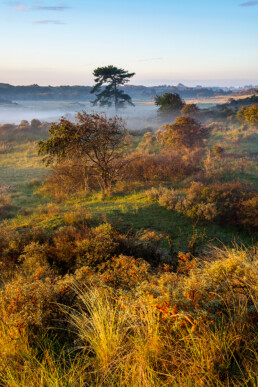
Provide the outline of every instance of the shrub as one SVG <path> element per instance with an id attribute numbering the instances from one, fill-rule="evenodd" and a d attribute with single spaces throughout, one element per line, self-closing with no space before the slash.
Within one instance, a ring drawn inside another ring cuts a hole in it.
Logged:
<path id="1" fill-rule="evenodd" d="M 247 123 L 255 127 L 258 127 L 258 106 L 254 105 L 253 105 L 249 107 L 242 107 L 237 114 L 237 118 L 242 122 Z"/>
<path id="2" fill-rule="evenodd" d="M 86 266 L 91 266 L 95 267 L 104 263 L 110 259 L 115 253 L 118 245 L 115 239 L 116 233 L 109 224 L 104 224 L 91 229 L 87 237 L 85 237 L 81 240 L 76 242 L 76 261 L 77 267 Z"/>
<path id="3" fill-rule="evenodd" d="M 178 253 L 179 261 L 176 274 L 166 265 L 155 272 L 145 260 L 121 254 L 113 255 L 104 238 L 119 244 L 115 247 L 116 254 L 122 245 L 119 236 L 128 241 L 128 237 L 117 235 L 110 225 L 105 224 L 96 228 L 77 228 L 69 226 L 56 232 L 54 237 L 58 238 L 59 244 L 50 239 L 49 244 L 60 248 L 63 242 L 69 254 L 69 244 L 76 251 L 78 242 L 91 238 L 93 246 L 86 247 L 87 255 L 93 250 L 94 266 L 98 253 L 102 254 L 99 244 L 104 241 L 109 257 L 108 265 L 100 267 L 100 272 L 84 266 L 65 276 L 56 275 L 48 256 L 48 244 L 28 242 L 33 236 L 23 237 L 1 224 L 0 241 L 11 244 L 22 239 L 23 248 L 17 265 L 8 279 L 1 283 L 0 300 L 0 384 L 4 386 L 32 386 L 36 385 L 77 386 L 88 385 L 99 386 L 165 386 L 190 384 L 195 385 L 229 386 L 256 385 L 257 377 L 256 367 L 257 359 L 257 300 L 258 288 L 257 245 L 252 248 L 217 249 L 213 248 L 199 259 L 183 253 Z M 163 235 L 149 229 L 131 237 L 133 244 L 151 244 L 157 248 L 162 241 Z M 203 187 L 195 185 L 188 194 L 192 200 L 197 197 Z"/>
<path id="4" fill-rule="evenodd" d="M 8 217 L 10 211 L 12 207 L 12 202 L 10 196 L 2 194 L 0 194 L 0 218 L 4 218 Z"/>
<path id="5" fill-rule="evenodd" d="M 254 194 L 256 195 L 247 200 L 243 200 L 241 203 L 239 211 L 239 216 L 241 220 L 241 224 L 242 223 L 246 226 L 254 229 L 258 229 L 258 194 Z"/>
<path id="6" fill-rule="evenodd" d="M 236 182 L 210 185 L 206 186 L 200 183 L 193 182 L 187 193 L 187 198 L 184 202 L 184 207 L 183 211 L 189 216 L 194 218 L 212 220 L 216 220 L 225 224 L 231 224 L 239 226 L 244 225 L 243 218 L 245 211 L 245 205 L 242 203 L 246 203 L 246 210 L 248 213 L 248 204 L 255 207 L 257 204 L 257 200 L 255 200 L 257 193 L 252 189 L 248 185 Z M 253 220 L 252 226 L 255 227 L 255 221 Z M 252 218 L 249 216 L 249 226 Z"/>
<path id="7" fill-rule="evenodd" d="M 69 271 L 74 269 L 75 265 L 76 257 L 76 241 L 82 237 L 82 233 L 87 232 L 84 230 L 80 233 L 75 227 L 71 226 L 65 226 L 58 229 L 54 234 L 52 240 L 48 243 L 47 248 L 47 255 L 51 263 L 55 265 L 61 273 L 65 273 Z"/>
<path id="8" fill-rule="evenodd" d="M 198 164 L 201 157 L 201 153 L 200 149 L 190 150 L 184 149 L 179 152 L 171 150 L 169 151 L 163 151 L 158 154 L 137 153 L 130 156 L 129 159 L 130 161 L 125 168 L 121 177 L 122 181 L 134 181 L 149 182 L 154 181 L 158 182 L 165 181 L 172 181 L 181 179 L 192 174 L 198 170 Z"/>
<path id="9" fill-rule="evenodd" d="M 114 288 L 132 289 L 134 287 L 143 283 L 143 281 L 147 281 L 149 277 L 150 266 L 147 262 L 142 259 L 137 259 L 123 255 L 119 255 L 118 257 L 113 257 L 109 264 L 108 269 L 104 272 L 102 276 L 103 280 Z"/>
<path id="10" fill-rule="evenodd" d="M 177 195 L 173 189 L 163 189 L 163 192 L 159 196 L 158 201 L 160 205 L 168 209 L 169 210 L 175 210 L 176 207 L 178 203 L 179 199 L 178 195 Z"/>
<path id="11" fill-rule="evenodd" d="M 45 234 L 43 230 L 35 227 L 33 230 L 28 229 L 21 232 L 19 232 L 13 228 L 4 221 L 0 226 L 0 262 L 3 266 L 6 271 L 9 267 L 14 267 L 18 263 L 19 257 L 23 252 L 25 247 L 32 242 L 38 242 L 42 243 L 45 239 Z"/>
<path id="12" fill-rule="evenodd" d="M 26 120 L 22 120 L 19 125 L 19 129 L 29 128 L 30 126 L 29 122 Z"/>
<path id="13" fill-rule="evenodd" d="M 165 146 L 168 147 L 183 147 L 181 146 L 188 148 L 203 145 L 203 141 L 209 137 L 208 129 L 204 127 L 194 119 L 188 116 L 183 117 L 178 117 L 175 122 L 175 123 L 163 126 L 163 130 L 159 132 L 158 140 Z"/>
<path id="14" fill-rule="evenodd" d="M 21 267 L 24 271 L 25 273 L 30 275 L 33 274 L 39 270 L 37 269 L 42 269 L 43 271 L 47 271 L 50 267 L 47 258 L 46 251 L 46 247 L 43 245 L 41 245 L 37 242 L 32 242 L 31 244 L 27 245 L 24 249 L 23 253 L 19 258 L 19 262 L 22 263 Z"/>
<path id="15" fill-rule="evenodd" d="M 37 119 L 32 119 L 31 122 L 31 128 L 34 129 L 38 129 L 42 123 Z"/>
<path id="16" fill-rule="evenodd" d="M 199 109 L 196 104 L 186 104 L 181 110 L 181 115 L 184 116 L 190 116 L 194 117 L 199 111 Z"/>
<path id="17" fill-rule="evenodd" d="M 12 325 L 22 331 L 28 328 L 39 327 L 49 324 L 53 312 L 53 308 L 51 305 L 56 299 L 56 295 L 54 289 L 54 285 L 50 277 L 43 275 L 46 273 L 40 270 L 40 275 L 38 276 L 35 270 L 35 277 L 28 279 L 21 276 L 10 282 L 5 286 L 1 293 L 1 306 L 4 311 L 3 318 L 5 323 Z"/>
<path id="18" fill-rule="evenodd" d="M 245 227 L 257 228 L 257 213 L 258 209 L 257 204 L 257 192 L 248 185 L 237 182 L 205 185 L 200 182 L 193 182 L 187 191 L 185 197 L 176 192 L 172 189 L 161 187 L 158 189 L 153 188 L 145 193 L 151 199 L 157 200 L 160 205 L 168 209 L 183 213 L 192 218 L 202 220 L 217 221 L 223 224 L 229 224 L 237 226 Z"/>

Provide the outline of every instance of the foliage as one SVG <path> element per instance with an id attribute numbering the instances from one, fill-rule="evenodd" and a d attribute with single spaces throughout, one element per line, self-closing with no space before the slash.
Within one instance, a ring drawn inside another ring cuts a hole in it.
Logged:
<path id="1" fill-rule="evenodd" d="M 192 183 L 187 194 L 187 199 L 184 203 L 184 210 L 188 216 L 199 218 L 201 219 L 216 220 L 222 223 L 237 225 L 244 225 L 245 212 L 245 208 L 242 203 L 251 199 L 254 201 L 258 194 L 246 185 L 236 182 L 231 183 L 215 184 L 206 187 L 199 183 Z M 254 203 L 253 211 L 257 212 L 256 203 L 252 201 L 248 204 Z M 250 226 L 254 227 L 255 223 Z"/>
<path id="2" fill-rule="evenodd" d="M 28 121 L 26 120 L 21 120 L 19 127 L 20 128 L 29 128 L 30 125 Z"/>
<path id="3" fill-rule="evenodd" d="M 258 127 L 258 107 L 257 105 L 253 105 L 249 107 L 244 107 L 244 106 L 239 110 L 237 114 L 237 118 L 242 122 L 247 123 L 255 127 Z"/>
<path id="4" fill-rule="evenodd" d="M 44 386 L 182 386 L 188 385 L 227 386 L 257 385 L 257 247 L 255 243 L 257 223 L 257 192 L 251 185 L 239 183 L 246 178 L 255 183 L 256 130 L 245 123 L 241 128 L 237 122 L 211 124 L 207 147 L 162 147 L 158 141 L 161 132 L 154 132 L 148 127 L 127 137 L 130 148 L 128 152 L 121 150 L 124 165 L 109 196 L 91 190 L 99 187 L 96 174 L 89 174 L 86 186 L 79 158 L 73 157 L 72 153 L 55 164 L 56 172 L 49 177 L 48 183 L 58 200 L 65 193 L 67 199 L 58 203 L 38 196 L 42 177 L 39 172 L 40 166 L 36 157 L 36 144 L 28 139 L 45 138 L 46 124 L 37 127 L 0 126 L 1 141 L 11 142 L 11 148 L 0 156 L 1 170 L 0 204 L 10 206 L 13 218 L 1 222 L 0 230 L 0 385 L 21 387 Z M 223 249 L 215 248 L 221 241 L 225 242 Z M 219 148 L 221 143 L 225 152 L 221 158 Z M 235 240 L 242 242 L 240 247 L 236 246 Z"/>
<path id="5" fill-rule="evenodd" d="M 31 122 L 31 128 L 34 129 L 38 129 L 42 123 L 37 119 L 32 119 Z"/>
<path id="6" fill-rule="evenodd" d="M 161 116 L 168 117 L 175 114 L 179 113 L 182 108 L 183 108 L 185 104 L 184 102 L 178 94 L 169 93 L 165 93 L 165 94 L 156 97 L 155 100 L 155 104 L 159 107 L 158 112 Z"/>
<path id="7" fill-rule="evenodd" d="M 257 355 L 255 326 L 257 319 L 257 253 L 255 249 L 212 249 L 205 259 L 191 259 L 189 254 L 179 253 L 180 262 L 177 273 L 172 272 L 168 265 L 161 267 L 159 272 L 153 272 L 145 261 L 121 255 L 113 260 L 105 273 L 93 273 L 86 266 L 68 276 L 58 277 L 41 261 L 34 271 L 27 272 L 24 266 L 16 270 L 15 276 L 1 289 L 0 358 L 0 382 L 8 385 L 31 386 L 30 381 L 39 384 L 67 386 L 67 381 L 76 386 L 84 385 L 86 381 L 92 385 L 120 386 L 145 385 L 159 385 L 164 386 L 185 384 L 189 379 L 193 384 L 230 385 L 241 386 L 248 380 L 252 386 L 256 383 L 256 366 Z M 39 246 L 33 245 L 26 252 L 27 257 L 38 250 Z M 44 330 L 49 332 L 49 338 L 43 335 Z M 53 335 L 61 341 L 55 343 Z"/>
<path id="8" fill-rule="evenodd" d="M 88 114 L 85 112 L 77 114 L 77 122 L 74 124 L 63 117 L 58 124 L 52 124 L 49 132 L 51 137 L 48 140 L 39 142 L 39 155 L 46 154 L 44 160 L 47 166 L 55 163 L 63 169 L 65 174 L 76 180 L 76 175 L 72 175 L 78 168 L 84 176 L 84 186 L 88 187 L 88 180 L 95 179 L 103 191 L 107 191 L 118 178 L 120 171 L 124 164 L 123 159 L 125 128 L 123 122 L 119 117 L 108 118 L 103 114 Z M 56 170 L 62 173 L 62 169 Z"/>
<path id="9" fill-rule="evenodd" d="M 257 200 L 257 192 L 248 185 L 237 182 L 206 185 L 199 182 L 193 182 L 186 193 L 186 197 L 182 196 L 179 192 L 163 187 L 151 190 L 146 194 L 152 199 L 158 201 L 160 205 L 170 210 L 185 214 L 193 219 L 202 220 L 215 221 L 224 224 L 229 224 L 242 227 L 250 227 L 254 230 L 257 226 L 257 217 L 258 213 Z"/>
<path id="10" fill-rule="evenodd" d="M 118 87 L 129 82 L 130 78 L 132 78 L 135 74 L 113 66 L 107 66 L 105 67 L 100 67 L 94 70 L 93 74 L 95 78 L 96 85 L 94 87 L 91 91 L 91 93 L 96 93 L 96 100 L 92 103 L 95 105 L 99 103 L 101 107 L 102 106 L 111 106 L 114 99 L 114 104 L 116 109 L 123 107 L 125 103 L 127 103 L 134 106 L 132 102 L 131 97 Z M 104 84 L 108 84 L 103 91 L 102 88 Z"/>
<path id="11" fill-rule="evenodd" d="M 153 182 L 169 181 L 180 180 L 184 177 L 189 176 L 198 170 L 198 164 L 200 160 L 201 154 L 200 150 L 186 150 L 182 149 L 181 152 L 171 151 L 164 150 L 156 154 L 149 154 L 144 152 L 132 154 L 123 172 L 122 179 L 126 181 Z"/>
<path id="12" fill-rule="evenodd" d="M 87 237 L 78 242 L 76 247 L 77 259 L 77 266 L 81 267 L 84 266 L 90 266 L 95 267 L 106 262 L 115 254 L 118 244 L 115 239 L 115 232 L 109 224 L 105 224 L 99 226 L 94 229 L 91 229 Z"/>
<path id="13" fill-rule="evenodd" d="M 196 115 L 199 111 L 200 109 L 198 108 L 196 104 L 185 104 L 181 110 L 181 115 L 184 116 L 196 116 Z"/>
<path id="14" fill-rule="evenodd" d="M 184 146 L 188 148 L 195 146 L 199 146 L 203 144 L 204 139 L 208 138 L 208 130 L 204 127 L 198 122 L 192 118 L 188 116 L 184 117 L 178 117 L 174 124 L 164 125 L 162 129 L 159 133 L 158 140 L 164 145 L 168 147 L 180 147 Z"/>
<path id="15" fill-rule="evenodd" d="M 8 217 L 9 212 L 12 207 L 12 202 L 10 196 L 9 196 L 5 194 L 1 194 L 0 192 L 0 220 L 1 218 L 3 219 Z"/>

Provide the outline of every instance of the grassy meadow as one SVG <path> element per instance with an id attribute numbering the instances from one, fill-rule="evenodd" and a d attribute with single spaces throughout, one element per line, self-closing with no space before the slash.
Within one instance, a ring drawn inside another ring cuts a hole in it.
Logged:
<path id="1" fill-rule="evenodd" d="M 168 149 L 159 142 L 159 133 L 147 128 L 127 133 L 129 147 L 125 154 L 129 166 L 108 192 L 101 191 L 93 180 L 91 188 L 81 189 L 79 172 L 69 180 L 71 168 L 65 169 L 46 167 L 38 153 L 38 141 L 48 139 L 49 124 L 0 125 L 0 314 L 0 385 L 9 387 L 56 386 L 253 386 L 258 385 L 257 372 L 257 279 L 257 194 L 258 184 L 257 161 L 258 135 L 256 126 L 243 124 L 230 117 L 222 120 L 201 119 L 203 124 L 209 129 L 209 136 L 194 148 Z"/>

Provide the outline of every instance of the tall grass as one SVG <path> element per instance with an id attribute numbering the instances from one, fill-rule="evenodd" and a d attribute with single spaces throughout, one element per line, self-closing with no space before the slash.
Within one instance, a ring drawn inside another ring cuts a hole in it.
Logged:
<path id="1" fill-rule="evenodd" d="M 11 387 L 54 386 L 147 386 L 256 386 L 258 381 L 256 368 L 258 358 L 256 321 L 257 323 L 257 255 L 255 250 L 236 249 L 212 250 L 206 261 L 200 261 L 177 273 L 163 272 L 150 273 L 145 279 L 137 280 L 137 271 L 129 274 L 136 277 L 134 287 L 112 287 L 104 280 L 105 275 L 99 273 L 91 274 L 90 281 L 87 287 L 85 280 L 79 284 L 78 277 L 68 276 L 65 285 L 65 279 L 58 279 L 60 286 L 54 281 L 61 290 L 69 285 L 73 295 L 73 301 L 70 306 L 59 304 L 63 321 L 57 321 L 54 315 L 51 324 L 33 329 L 14 322 L 27 312 L 27 320 L 32 312 L 26 310 L 26 305 L 20 305 L 15 314 L 1 302 L 0 345 L 0 385 Z M 46 339 L 46 332 L 50 329 L 50 334 L 51 339 Z M 40 286 L 40 282 L 35 282 L 35 286 Z M 52 335 L 56 331 L 56 340 Z M 49 281 L 50 288 L 54 285 Z M 2 292 L 5 288 L 3 283 Z"/>
<path id="2" fill-rule="evenodd" d="M 192 282 L 200 282 L 202 297 L 211 297 L 212 292 L 211 285 L 216 292 L 217 306 L 216 318 L 209 318 L 211 305 L 205 312 L 206 317 L 198 318 L 190 310 L 182 312 L 175 308 L 169 313 L 165 306 L 158 307 L 152 299 L 138 289 L 134 295 L 121 293 L 117 298 L 106 289 L 96 287 L 90 291 L 79 291 L 81 306 L 80 311 L 72 310 L 70 314 L 70 321 L 77 333 L 83 353 L 91 358 L 94 374 L 93 385 L 122 386 L 205 386 L 257 386 L 256 364 L 258 360 L 256 330 L 251 318 L 257 314 L 255 298 L 257 273 L 254 265 L 247 261 L 243 251 L 227 251 L 220 260 L 207 264 L 203 270 L 197 269 L 187 278 L 183 279 L 178 289 L 182 293 L 189 289 Z M 202 313 L 206 307 L 200 305 L 195 307 L 195 313 Z M 253 313 L 249 312 L 252 303 Z"/>

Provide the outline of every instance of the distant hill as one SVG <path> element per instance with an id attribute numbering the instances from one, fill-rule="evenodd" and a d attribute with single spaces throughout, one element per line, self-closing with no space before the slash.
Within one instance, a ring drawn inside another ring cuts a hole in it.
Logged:
<path id="1" fill-rule="evenodd" d="M 88 86 L 59 86 L 55 87 L 51 86 L 40 86 L 36 84 L 28 86 L 14 86 L 9 84 L 0 83 L 0 99 L 19 101 L 26 100 L 67 101 L 89 101 L 94 99 L 94 97 L 90 92 L 92 87 Z M 178 86 L 171 86 L 165 85 L 149 87 L 143 86 L 126 85 L 122 89 L 132 97 L 135 101 L 140 100 L 145 100 L 149 101 L 154 99 L 158 95 L 165 93 L 178 93 L 183 98 L 197 98 L 212 97 L 220 95 L 229 95 L 231 91 L 218 88 L 209 88 L 200 86 L 194 87 L 188 87 L 178 83 Z"/>
<path id="2" fill-rule="evenodd" d="M 59 86 L 59 87 L 31 85 L 29 86 L 13 86 L 9 84 L 0 83 L 0 99 L 5 99 L 18 101 L 21 100 L 51 100 L 55 101 L 62 100 L 62 101 L 69 100 L 86 100 L 90 99 L 90 93 L 91 87 L 77 86 Z"/>
<path id="3" fill-rule="evenodd" d="M 255 95 L 257 94 L 258 96 L 258 87 L 253 87 L 255 88 L 251 88 L 242 90 L 232 93 L 232 97 L 237 96 L 250 96 Z"/>
<path id="4" fill-rule="evenodd" d="M 0 100 L 13 101 L 53 101 L 90 101 L 94 99 L 94 96 L 90 93 L 92 88 L 91 86 L 71 86 L 67 85 L 61 86 L 40 86 L 36 84 L 25 86 L 15 86 L 4 83 L 0 83 Z M 212 87 L 203 87 L 199 85 L 195 87 L 189 87 L 179 83 L 177 86 L 163 85 L 149 87 L 145 86 L 127 85 L 121 88 L 135 101 L 151 101 L 158 95 L 166 93 L 178 93 L 183 98 L 195 99 L 208 98 L 219 96 L 229 96 L 252 95 L 258 93 L 258 88 L 253 88 L 238 91 L 234 88 Z"/>

